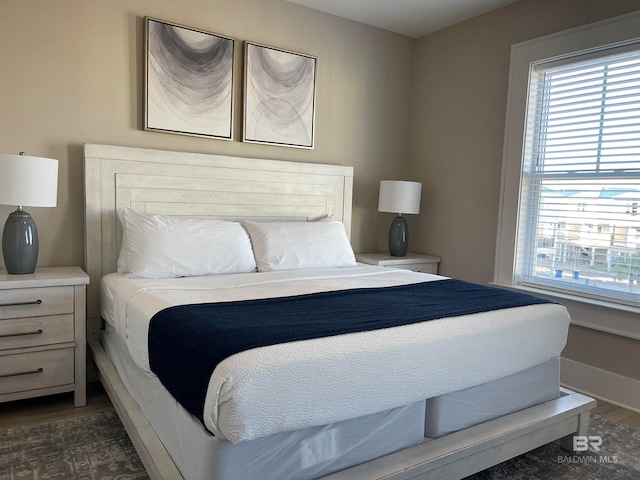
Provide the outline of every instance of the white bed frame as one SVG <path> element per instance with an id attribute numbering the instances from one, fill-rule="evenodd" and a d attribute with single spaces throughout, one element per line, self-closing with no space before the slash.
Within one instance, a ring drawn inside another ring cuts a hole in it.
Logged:
<path id="1" fill-rule="evenodd" d="M 139 148 L 86 144 L 85 149 L 85 265 L 91 280 L 87 293 L 87 328 L 89 346 L 103 384 L 151 479 L 178 480 L 182 477 L 152 428 L 127 390 L 100 343 L 100 277 L 115 270 L 121 234 L 116 211 L 129 205 L 142 212 L 181 215 L 203 215 L 238 219 L 245 218 L 269 220 L 308 220 L 330 216 L 345 223 L 346 231 L 350 232 L 353 179 L 353 167 L 163 151 Z M 590 411 L 595 405 L 595 399 L 564 389 L 560 398 L 379 458 L 325 477 L 332 480 L 353 480 L 430 478 L 450 480 L 467 476 L 558 439 L 564 448 L 571 451 L 573 435 L 587 435 Z"/>

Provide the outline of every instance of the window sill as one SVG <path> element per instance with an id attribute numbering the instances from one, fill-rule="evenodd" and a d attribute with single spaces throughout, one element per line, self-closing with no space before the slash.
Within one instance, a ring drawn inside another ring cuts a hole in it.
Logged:
<path id="1" fill-rule="evenodd" d="M 605 319 L 608 324 L 601 324 L 602 318 L 593 321 L 577 319 L 572 316 L 571 324 L 637 340 L 640 340 L 640 308 L 632 306 L 599 300 L 566 293 L 529 286 L 519 285 L 510 285 L 493 282 L 490 283 L 495 286 L 510 289 L 548 298 L 563 303 L 561 300 L 566 300 L 580 304 L 592 305 L 606 309 L 619 311 L 624 314 L 632 314 L 627 317 L 636 317 L 612 326 L 609 318 Z"/>

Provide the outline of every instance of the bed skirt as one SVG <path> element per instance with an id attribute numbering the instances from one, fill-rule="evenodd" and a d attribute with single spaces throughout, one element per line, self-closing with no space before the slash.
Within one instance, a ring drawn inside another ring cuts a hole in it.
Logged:
<path id="1" fill-rule="evenodd" d="M 185 479 L 246 480 L 252 479 L 269 480 L 299 480 L 316 478 L 422 442 L 424 437 L 425 401 L 420 401 L 413 404 L 360 418 L 318 427 L 312 427 L 297 431 L 277 434 L 237 444 L 218 439 L 205 429 L 200 422 L 175 401 L 154 375 L 137 368 L 114 330 L 107 325 L 102 341 L 105 351 L 118 371 L 127 389 L 135 399 Z"/>

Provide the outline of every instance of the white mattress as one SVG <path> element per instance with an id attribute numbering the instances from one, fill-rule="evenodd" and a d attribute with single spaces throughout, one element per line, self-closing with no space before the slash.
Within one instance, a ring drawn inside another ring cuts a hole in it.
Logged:
<path id="1" fill-rule="evenodd" d="M 257 348 L 231 356 L 217 366 L 211 378 L 205 404 L 205 426 L 217 436 L 236 443 L 278 433 L 334 423 L 398 407 L 510 375 L 558 356 L 565 344 L 569 318 L 565 308 L 555 304 L 543 304 L 432 321 L 405 326 Z M 117 274 L 106 275 L 102 283 L 103 315 L 127 346 L 135 363 L 148 372 L 147 336 L 149 319 L 157 312 L 169 305 L 283 296 L 350 288 L 376 287 L 439 280 L 445 277 L 359 265 L 354 268 L 262 273 L 160 280 L 129 279 Z"/>

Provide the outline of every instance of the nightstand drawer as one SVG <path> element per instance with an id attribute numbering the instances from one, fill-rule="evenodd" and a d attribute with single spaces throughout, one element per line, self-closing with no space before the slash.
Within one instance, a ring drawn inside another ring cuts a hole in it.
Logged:
<path id="1" fill-rule="evenodd" d="M 69 348 L 62 349 L 0 356 L 0 395 L 10 393 L 32 390 L 74 383 L 74 348 Z"/>
<path id="2" fill-rule="evenodd" d="M 398 268 L 405 269 L 417 272 L 426 273 L 437 274 L 438 264 L 436 263 L 417 263 L 415 264 L 407 264 L 394 266 L 394 268 Z"/>
<path id="3" fill-rule="evenodd" d="M 0 320 L 0 351 L 10 349 L 21 348 L 70 342 L 74 342 L 74 320 L 73 315 L 63 315 L 23 318 L 16 319 Z"/>
<path id="4" fill-rule="evenodd" d="M 49 287 L 35 288 L 13 289 L 4 290 L 0 291 L 0 319 L 32 317 L 47 315 L 74 313 L 74 291 L 72 286 L 61 286 L 59 287 Z"/>
<path id="5" fill-rule="evenodd" d="M 362 263 L 389 268 L 405 269 L 417 272 L 433 274 L 438 274 L 439 261 L 441 261 L 440 257 L 416 253 L 409 252 L 403 257 L 397 257 L 382 253 L 364 253 L 356 254 L 356 260 Z"/>

